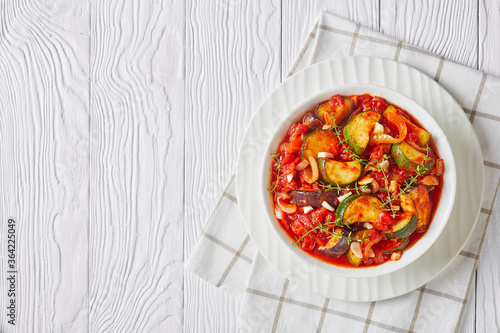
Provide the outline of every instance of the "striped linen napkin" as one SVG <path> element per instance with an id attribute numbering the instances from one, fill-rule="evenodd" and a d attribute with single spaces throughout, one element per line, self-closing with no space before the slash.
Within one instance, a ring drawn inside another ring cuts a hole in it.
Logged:
<path id="1" fill-rule="evenodd" d="M 185 266 L 197 275 L 242 300 L 237 326 L 243 331 L 282 332 L 335 332 L 352 331 L 356 332 L 391 331 L 400 332 L 431 331 L 446 332 L 459 330 L 481 250 L 485 241 L 486 229 L 490 223 L 500 222 L 499 207 L 495 205 L 500 182 L 500 151 L 491 146 L 488 142 L 500 142 L 500 112 L 497 107 L 500 103 L 500 79 L 455 63 L 429 52 L 398 41 L 349 21 L 324 12 L 308 38 L 289 75 L 309 65 L 329 58 L 350 55 L 364 55 L 377 56 L 403 62 L 422 71 L 443 85 L 461 105 L 476 130 L 482 147 L 487 185 L 477 226 L 463 251 L 445 271 L 424 286 L 405 295 L 385 301 L 358 303 L 338 301 L 313 294 L 282 277 L 275 267 L 262 257 L 246 232 L 236 198 L 234 178 L 230 181 L 189 258 Z"/>

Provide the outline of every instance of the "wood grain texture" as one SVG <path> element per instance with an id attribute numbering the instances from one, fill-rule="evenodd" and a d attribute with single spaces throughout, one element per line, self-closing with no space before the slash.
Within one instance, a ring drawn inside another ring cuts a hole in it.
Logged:
<path id="1" fill-rule="evenodd" d="M 476 332 L 489 332 L 500 331 L 500 300 L 498 296 L 500 292 L 500 264 L 498 240 L 500 237 L 500 228 L 495 223 L 489 224 L 488 236 L 484 244 L 478 267 L 476 289 Z M 498 60 L 500 52 L 500 8 L 500 3 L 497 1 L 489 1 L 479 0 L 479 19 L 478 68 L 481 70 L 496 76 L 500 77 L 500 63 Z M 491 216 L 492 221 L 498 221 L 499 216 Z M 498 212 L 498 198 L 496 205 Z"/>
<path id="2" fill-rule="evenodd" d="M 453 0 L 437 1 L 423 0 L 403 2 L 394 0 L 381 1 L 380 14 L 380 27 L 381 32 L 403 41 L 440 55 L 459 63 L 472 67 L 477 69 L 478 17 L 478 0 L 457 1 Z"/>
<path id="3" fill-rule="evenodd" d="M 196 1 L 187 1 L 186 16 L 187 33 L 186 38 L 186 79 L 185 162 L 186 166 L 185 189 L 185 259 L 188 256 L 223 189 L 234 172 L 239 145 L 252 112 L 267 94 L 280 82 L 281 48 L 281 14 L 280 1 L 238 1 L 234 0 Z M 236 318 L 240 303 L 187 272 L 185 282 L 185 312 L 184 323 L 186 332 L 236 332 Z"/>
<path id="4" fill-rule="evenodd" d="M 88 61 L 89 49 L 88 2 L 69 4 L 61 1 L 51 4 L 41 1 L 0 1 L 0 144 L 0 168 L 1 256 L 0 290 L 2 294 L 0 324 L 0 332 L 86 332 L 88 327 L 87 286 L 88 248 L 87 230 L 88 224 L 88 118 L 89 106 Z M 10 217 L 16 221 L 17 277 L 17 318 L 16 327 L 7 323 L 6 310 L 7 230 L 6 221 Z"/>
<path id="5" fill-rule="evenodd" d="M 282 7 L 282 79 L 284 80 L 292 67 L 314 25 L 319 18 L 321 11 L 326 11 L 351 20 L 378 31 L 379 29 L 379 1 L 365 0 L 361 0 L 351 1 L 347 0 L 333 1 L 323 1 L 300 1 L 288 3 Z"/>
<path id="6" fill-rule="evenodd" d="M 91 332 L 145 332 L 178 331 L 182 329 L 183 285 L 183 210 L 183 162 L 184 96 L 183 91 L 184 5 L 182 1 L 146 1 L 96 0 L 92 2 L 91 25 L 91 55 L 90 174 L 90 200 L 89 327 Z"/>
<path id="7" fill-rule="evenodd" d="M 461 324 L 458 332 L 468 333 L 472 332 L 476 332 L 476 287 L 475 289 L 476 283 L 476 277 L 474 277 L 474 281 L 472 282 L 472 286 L 467 305 L 466 306 Z"/>
<path id="8" fill-rule="evenodd" d="M 500 30 L 500 1 L 478 0 L 479 4 L 479 25 L 478 58 L 479 68 L 486 72 L 494 75 L 500 78 L 500 65 L 497 57 L 500 55 L 500 34 L 498 33 Z"/>
<path id="9" fill-rule="evenodd" d="M 483 247 L 480 259 L 479 258 L 476 286 L 476 332 L 500 332 L 500 300 L 498 296 L 500 293 L 500 262 L 498 241 L 500 238 L 500 226 L 496 223 L 489 223 L 487 235 Z M 491 222 L 500 220 L 498 210 L 500 202 L 497 200 L 495 212 L 496 216 L 491 216 Z"/>

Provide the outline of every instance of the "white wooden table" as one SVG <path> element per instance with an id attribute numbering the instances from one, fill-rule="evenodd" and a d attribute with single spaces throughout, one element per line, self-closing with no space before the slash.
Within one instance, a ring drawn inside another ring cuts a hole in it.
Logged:
<path id="1" fill-rule="evenodd" d="M 253 111 L 266 95 L 284 79 L 321 10 L 326 10 L 480 70 L 500 76 L 500 1 L 475 0 L 449 1 L 345 0 L 312 2 L 223 0 L 210 1 L 112 0 L 8 0 L 0 2 L 0 179 L 1 247 L 0 289 L 2 310 L 7 306 L 7 218 L 16 220 L 16 327 L 10 325 L 3 310 L 0 316 L 0 331 L 33 332 L 235 332 L 238 302 L 184 270 L 183 263 L 192 249 L 210 213 L 234 169 L 238 145 Z M 499 226 L 491 225 L 462 327 L 463 332 L 497 332 L 500 326 L 500 285 Z"/>

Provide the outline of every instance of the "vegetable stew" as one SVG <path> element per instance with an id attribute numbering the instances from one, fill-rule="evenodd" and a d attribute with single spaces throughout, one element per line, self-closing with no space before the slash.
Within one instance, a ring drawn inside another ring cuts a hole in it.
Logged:
<path id="1" fill-rule="evenodd" d="M 398 261 L 407 249 L 417 242 L 426 231 L 438 206 L 443 182 L 444 164 L 438 153 L 431 136 L 419 122 L 406 111 L 380 97 L 365 94 L 349 96 L 335 95 L 306 112 L 300 122 L 293 123 L 273 156 L 269 192 L 273 200 L 276 219 L 289 236 L 293 246 L 300 248 L 315 258 L 338 266 L 355 267 L 378 265 L 391 260 Z"/>

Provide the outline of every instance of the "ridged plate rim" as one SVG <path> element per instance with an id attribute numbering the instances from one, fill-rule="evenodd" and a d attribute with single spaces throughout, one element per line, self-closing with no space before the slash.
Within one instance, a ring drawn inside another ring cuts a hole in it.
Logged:
<path id="1" fill-rule="evenodd" d="M 317 294 L 338 300 L 353 301 L 376 301 L 396 297 L 417 289 L 441 273 L 458 255 L 473 231 L 479 215 L 484 191 L 484 170 L 481 149 L 472 125 L 457 102 L 442 86 L 420 71 L 407 65 L 391 60 L 373 57 L 344 57 L 332 59 L 312 65 L 293 75 L 277 87 L 262 103 L 251 120 L 243 139 L 237 164 L 236 191 L 245 226 L 260 253 L 282 273 L 284 277 Z M 406 95 L 427 110 L 445 132 L 453 152 L 455 159 L 458 183 L 454 206 L 450 217 L 450 221 L 432 247 L 417 260 L 400 270 L 376 277 L 366 278 L 346 278 L 334 276 L 316 268 L 292 254 L 280 240 L 267 222 L 259 187 L 260 183 L 262 157 L 268 141 L 275 129 L 290 110 L 303 101 L 319 91 L 343 85 L 365 83 L 387 87 Z"/>

